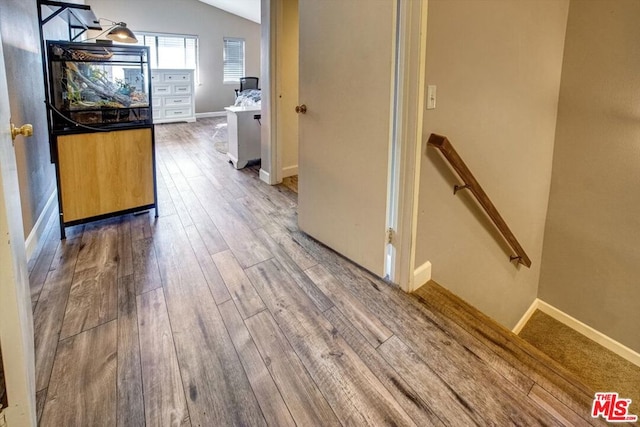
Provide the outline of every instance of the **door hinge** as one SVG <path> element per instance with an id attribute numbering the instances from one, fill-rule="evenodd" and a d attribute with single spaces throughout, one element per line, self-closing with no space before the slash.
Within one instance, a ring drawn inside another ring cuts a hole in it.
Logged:
<path id="1" fill-rule="evenodd" d="M 394 235 L 395 233 L 393 229 L 394 228 L 389 227 L 386 232 L 387 245 L 388 244 L 392 244 L 394 239 Z"/>

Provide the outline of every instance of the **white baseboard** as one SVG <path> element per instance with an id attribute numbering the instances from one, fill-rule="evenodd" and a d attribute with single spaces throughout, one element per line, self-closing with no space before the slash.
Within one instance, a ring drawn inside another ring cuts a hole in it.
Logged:
<path id="1" fill-rule="evenodd" d="M 226 116 L 226 111 L 217 111 L 215 112 L 211 112 L 197 113 L 195 114 L 196 118 L 200 118 L 217 117 Z"/>
<path id="2" fill-rule="evenodd" d="M 270 180 L 270 173 L 261 168 L 259 172 L 259 176 L 260 180 L 270 185 L 272 185 L 271 181 Z"/>
<path id="3" fill-rule="evenodd" d="M 284 167 L 282 170 L 282 177 L 284 178 L 292 176 L 298 175 L 298 165 L 293 165 L 295 166 Z"/>
<path id="4" fill-rule="evenodd" d="M 431 262 L 427 261 L 414 270 L 413 279 L 411 287 L 408 292 L 413 292 L 428 282 L 431 278 L 432 267 Z"/>
<path id="5" fill-rule="evenodd" d="M 540 302 L 539 298 L 535 298 L 531 305 L 527 310 L 522 317 L 514 327 L 512 330 L 512 333 L 519 334 L 534 313 L 538 309 Z"/>
<path id="6" fill-rule="evenodd" d="M 611 338 L 549 304 L 537 298 L 532 305 L 515 327 L 513 331 L 518 334 L 536 309 L 544 313 L 571 328 L 637 366 L 640 366 L 640 354 Z"/>
<path id="7" fill-rule="evenodd" d="M 57 198 L 57 192 L 53 191 L 46 203 L 41 213 L 28 236 L 25 240 L 25 247 L 27 260 L 30 260 L 33 254 L 34 254 L 41 243 L 41 240 L 46 230 L 46 228 L 51 218 L 55 213 L 55 209 Z"/>

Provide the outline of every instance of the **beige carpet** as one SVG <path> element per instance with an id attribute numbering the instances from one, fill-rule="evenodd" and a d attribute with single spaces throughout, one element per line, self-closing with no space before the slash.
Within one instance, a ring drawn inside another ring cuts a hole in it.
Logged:
<path id="1" fill-rule="evenodd" d="M 540 311 L 536 311 L 529 321 L 518 335 L 529 342 L 572 372 L 595 392 L 617 392 L 621 398 L 628 398 L 632 399 L 630 414 L 640 415 L 640 368 L 617 355 L 609 350 Z"/>

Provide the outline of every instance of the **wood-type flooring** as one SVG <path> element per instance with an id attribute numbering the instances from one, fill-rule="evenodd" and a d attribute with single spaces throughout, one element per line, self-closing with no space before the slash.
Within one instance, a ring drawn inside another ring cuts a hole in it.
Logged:
<path id="1" fill-rule="evenodd" d="M 296 194 L 284 186 L 268 186 L 259 180 L 256 167 L 235 171 L 211 142 L 214 119 L 202 119 L 195 123 L 156 126 L 159 219 L 151 213 L 123 216 L 67 229 L 67 239 L 60 242 L 57 224 L 51 223 L 45 242 L 29 265 L 34 314 L 38 416 L 41 426 L 300 426 L 367 425 L 375 426 L 552 425 L 585 425 L 598 423 L 589 417 L 589 393 L 510 335 L 432 283 L 416 296 L 406 294 L 348 261 L 297 230 Z"/>

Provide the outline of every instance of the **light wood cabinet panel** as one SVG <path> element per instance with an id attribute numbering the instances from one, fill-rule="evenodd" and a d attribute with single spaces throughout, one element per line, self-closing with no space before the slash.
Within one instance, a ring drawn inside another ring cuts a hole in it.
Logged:
<path id="1" fill-rule="evenodd" d="M 151 128 L 57 136 L 59 177 L 63 211 L 63 218 L 65 223 L 154 204 L 153 149 Z"/>

